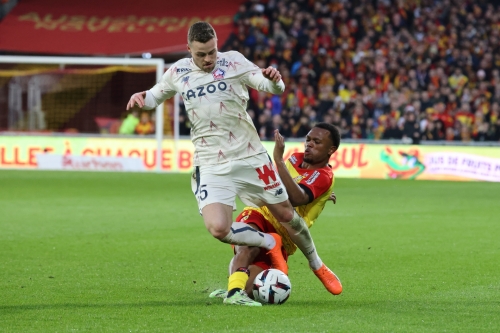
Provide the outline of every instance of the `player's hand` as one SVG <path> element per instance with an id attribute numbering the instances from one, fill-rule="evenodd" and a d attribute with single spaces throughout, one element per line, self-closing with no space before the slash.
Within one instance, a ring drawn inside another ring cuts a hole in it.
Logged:
<path id="1" fill-rule="evenodd" d="M 285 148 L 284 137 L 278 132 L 280 131 L 276 129 L 274 132 L 275 144 L 273 153 L 273 157 L 275 162 L 283 161 L 283 157 Z"/>
<path id="2" fill-rule="evenodd" d="M 132 95 L 127 105 L 127 110 L 129 110 L 136 106 L 140 108 L 143 108 L 145 104 L 145 102 L 144 100 L 146 96 L 146 91 L 142 91 L 144 92 L 139 92 Z"/>
<path id="3" fill-rule="evenodd" d="M 337 199 L 335 194 L 332 190 L 332 192 L 327 200 L 328 201 L 332 201 L 334 205 L 335 203 L 336 205 L 336 199 Z"/>
<path id="4" fill-rule="evenodd" d="M 271 66 L 267 67 L 269 68 L 262 69 L 262 73 L 264 77 L 274 82 L 274 83 L 278 83 L 281 79 L 281 75 L 279 71 L 275 68 Z"/>

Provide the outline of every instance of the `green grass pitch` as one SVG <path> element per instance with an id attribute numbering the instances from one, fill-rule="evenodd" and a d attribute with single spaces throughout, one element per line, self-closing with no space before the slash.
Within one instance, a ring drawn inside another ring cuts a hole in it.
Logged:
<path id="1" fill-rule="evenodd" d="M 215 288 L 226 286 L 228 261 L 231 257 L 230 247 L 213 239 L 205 229 L 189 187 L 189 175 L 11 171 L 0 171 L 0 332 L 330 332 L 500 332 L 500 184 L 477 182 L 441 182 L 338 179 L 336 183 L 337 205 L 328 204 L 312 231 L 320 255 L 342 280 L 345 289 L 341 296 L 331 296 L 309 270 L 300 252 L 290 258 L 290 277 L 293 287 L 290 299 L 285 305 L 252 308 L 223 305 L 221 300 L 208 299 L 208 293 Z"/>

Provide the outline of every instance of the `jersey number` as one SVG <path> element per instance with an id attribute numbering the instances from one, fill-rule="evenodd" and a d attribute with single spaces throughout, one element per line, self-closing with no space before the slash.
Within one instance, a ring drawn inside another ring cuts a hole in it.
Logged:
<path id="1" fill-rule="evenodd" d="M 195 195 L 197 195 L 199 191 L 200 195 L 199 196 L 202 201 L 206 199 L 208 195 L 208 193 L 206 189 L 203 188 L 207 186 L 208 185 L 200 185 L 200 186 L 195 193 Z"/>

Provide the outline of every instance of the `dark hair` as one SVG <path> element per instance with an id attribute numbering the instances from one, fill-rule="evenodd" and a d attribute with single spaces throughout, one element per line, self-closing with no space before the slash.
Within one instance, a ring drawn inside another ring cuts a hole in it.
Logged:
<path id="1" fill-rule="evenodd" d="M 188 43 L 192 43 L 194 40 L 201 43 L 205 43 L 214 38 L 216 38 L 216 33 L 212 26 L 207 22 L 200 21 L 195 23 L 189 28 L 188 35 Z"/>
<path id="2" fill-rule="evenodd" d="M 315 124 L 313 127 L 324 129 L 330 132 L 330 139 L 332 140 L 333 146 L 337 147 L 338 148 L 340 144 L 340 133 L 339 129 L 335 126 L 331 124 L 323 122 L 322 122 Z"/>

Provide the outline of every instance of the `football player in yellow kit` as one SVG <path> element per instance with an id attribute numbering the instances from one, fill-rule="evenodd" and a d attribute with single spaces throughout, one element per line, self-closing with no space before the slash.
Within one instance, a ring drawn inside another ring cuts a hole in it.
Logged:
<path id="1" fill-rule="evenodd" d="M 304 153 L 293 153 L 286 162 L 283 161 L 284 145 L 283 137 L 276 131 L 274 157 L 278 171 L 297 213 L 303 217 L 310 229 L 323 209 L 328 200 L 336 201 L 336 195 L 332 192 L 334 184 L 334 177 L 331 167 L 328 163 L 330 157 L 336 150 L 340 143 L 340 135 L 337 128 L 330 124 L 318 123 L 311 130 L 306 137 Z M 230 274 L 229 289 L 246 289 L 248 296 L 252 296 L 252 284 L 256 276 L 262 271 L 273 267 L 272 263 L 265 250 L 257 247 L 235 246 L 235 254 L 230 264 Z M 259 208 L 245 207 L 236 220 L 247 224 L 253 228 L 266 233 L 277 233 L 281 236 L 283 243 L 282 252 L 285 260 L 296 251 L 297 247 L 290 238 L 287 231 L 275 218 L 266 207 Z M 321 271 L 312 269 L 330 293 L 337 295 L 342 292 L 342 286 L 339 280 L 333 282 L 325 278 Z M 210 297 L 225 297 L 227 290 L 217 290 L 210 294 Z"/>

